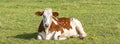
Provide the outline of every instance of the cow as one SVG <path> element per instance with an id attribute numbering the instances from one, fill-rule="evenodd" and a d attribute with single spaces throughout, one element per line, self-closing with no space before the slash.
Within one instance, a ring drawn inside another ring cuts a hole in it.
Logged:
<path id="1" fill-rule="evenodd" d="M 74 18 L 70 18 L 64 17 L 59 18 L 57 16 L 60 14 L 57 12 L 52 12 L 52 9 L 50 8 L 44 8 L 46 9 L 42 12 L 38 11 L 34 14 L 38 16 L 43 16 L 43 18 L 39 26 L 38 30 L 38 34 L 37 38 L 40 40 L 64 40 L 71 37 L 80 37 L 78 38 L 82 39 L 86 37 L 86 33 L 84 31 L 81 23 L 78 19 Z"/>

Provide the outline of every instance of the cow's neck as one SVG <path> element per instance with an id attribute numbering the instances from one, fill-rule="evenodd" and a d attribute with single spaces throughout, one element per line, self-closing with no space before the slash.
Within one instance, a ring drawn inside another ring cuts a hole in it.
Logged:
<path id="1" fill-rule="evenodd" d="M 57 25 L 58 25 L 57 20 L 57 18 L 52 18 L 52 22 L 56 24 Z"/>
<path id="2" fill-rule="evenodd" d="M 53 19 L 52 17 L 52 22 L 56 25 L 58 25 L 57 20 L 58 20 L 55 16 Z M 45 29 L 46 34 L 50 33 L 49 32 L 49 31 L 51 24 L 46 28 Z"/>

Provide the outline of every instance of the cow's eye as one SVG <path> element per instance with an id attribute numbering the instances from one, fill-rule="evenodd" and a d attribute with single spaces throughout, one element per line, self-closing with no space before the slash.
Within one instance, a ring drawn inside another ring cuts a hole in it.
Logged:
<path id="1" fill-rule="evenodd" d="M 43 17 L 45 17 L 44 14 Z"/>

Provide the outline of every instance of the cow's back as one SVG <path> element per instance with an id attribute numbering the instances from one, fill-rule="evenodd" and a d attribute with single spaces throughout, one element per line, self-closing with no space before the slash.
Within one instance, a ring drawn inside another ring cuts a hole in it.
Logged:
<path id="1" fill-rule="evenodd" d="M 57 21 L 59 25 L 60 25 L 64 28 L 69 29 L 71 28 L 70 22 L 70 18 L 57 18 L 60 20 Z"/>

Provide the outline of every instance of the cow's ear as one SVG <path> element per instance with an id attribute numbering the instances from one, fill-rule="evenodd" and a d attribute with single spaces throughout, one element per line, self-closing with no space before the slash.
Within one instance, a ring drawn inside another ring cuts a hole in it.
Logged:
<path id="1" fill-rule="evenodd" d="M 34 13 L 36 14 L 34 15 L 41 16 L 42 16 L 43 12 L 38 11 Z"/>
<path id="2" fill-rule="evenodd" d="M 53 16 L 57 17 L 59 14 L 58 12 L 52 12 Z"/>

